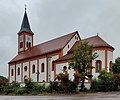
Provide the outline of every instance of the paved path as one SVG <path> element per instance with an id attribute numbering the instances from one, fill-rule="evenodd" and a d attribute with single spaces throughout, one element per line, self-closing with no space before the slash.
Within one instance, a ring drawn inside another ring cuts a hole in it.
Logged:
<path id="1" fill-rule="evenodd" d="M 0 96 L 0 100 L 120 100 L 120 92 L 115 92 L 117 93 L 102 93 L 88 94 L 73 95 L 66 95 L 52 96 Z"/>

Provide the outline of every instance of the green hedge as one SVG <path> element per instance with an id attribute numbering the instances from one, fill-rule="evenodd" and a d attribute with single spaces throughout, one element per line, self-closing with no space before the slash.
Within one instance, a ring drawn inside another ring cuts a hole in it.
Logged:
<path id="1" fill-rule="evenodd" d="M 100 92 L 101 91 L 105 92 L 110 91 L 116 91 L 118 88 L 118 84 L 116 82 L 116 77 L 112 74 L 114 73 L 103 71 L 102 71 L 98 77 L 98 79 L 93 79 L 91 83 L 91 88 L 90 89 L 91 91 L 95 91 Z"/>

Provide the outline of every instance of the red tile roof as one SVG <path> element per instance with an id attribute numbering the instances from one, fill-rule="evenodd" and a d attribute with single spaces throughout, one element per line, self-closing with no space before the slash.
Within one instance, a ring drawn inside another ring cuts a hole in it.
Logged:
<path id="1" fill-rule="evenodd" d="M 67 60 L 68 60 L 72 59 L 72 55 L 74 51 L 74 49 L 75 51 L 78 45 L 79 47 L 80 42 L 85 42 L 85 41 L 89 42 L 89 44 L 93 45 L 94 49 L 96 47 L 108 47 L 113 49 L 114 51 L 114 48 L 107 43 L 100 37 L 98 35 L 96 36 L 95 36 L 81 40 L 82 41 L 77 41 L 68 53 L 68 54 L 60 58 L 55 61 L 56 62 Z"/>
<path id="2" fill-rule="evenodd" d="M 72 58 L 73 53 L 69 53 L 71 54 L 68 54 L 54 61 L 56 62 L 68 60 L 71 60 Z"/>
<path id="3" fill-rule="evenodd" d="M 19 54 L 8 63 L 11 63 L 23 60 L 25 59 L 34 57 L 42 55 L 56 51 L 61 50 L 72 37 L 76 34 L 78 34 L 77 30 L 76 32 L 71 33 L 64 36 L 62 36 L 58 38 L 45 42 L 30 48 L 24 52 Z"/>
<path id="4" fill-rule="evenodd" d="M 77 41 L 70 51 L 74 51 L 80 43 L 81 42 L 85 42 L 85 41 L 89 42 L 90 45 L 93 45 L 94 48 L 99 47 L 106 47 L 114 49 L 113 50 L 115 49 L 111 46 L 100 37 L 97 35 L 98 36 L 89 37 L 91 38 L 82 39 L 81 41 Z"/>

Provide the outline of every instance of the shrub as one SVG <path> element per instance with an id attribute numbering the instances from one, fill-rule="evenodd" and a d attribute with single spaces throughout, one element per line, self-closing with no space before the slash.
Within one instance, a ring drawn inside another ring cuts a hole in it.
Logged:
<path id="1" fill-rule="evenodd" d="M 60 84 L 62 83 L 58 82 L 51 82 L 50 81 L 49 86 L 46 87 L 46 92 L 51 93 L 55 92 L 59 92 L 60 90 Z"/>
<path id="2" fill-rule="evenodd" d="M 15 94 L 19 95 L 27 93 L 27 89 L 24 87 L 19 87 L 15 92 Z"/>
<path id="3" fill-rule="evenodd" d="M 92 80 L 91 85 L 91 89 L 90 87 L 91 91 L 103 91 L 104 92 L 117 90 L 118 85 L 116 83 L 116 79 L 112 73 L 110 72 L 102 71 L 98 77 L 98 79 L 96 79 Z"/>
<path id="4" fill-rule="evenodd" d="M 116 79 L 116 83 L 119 87 L 120 85 L 120 74 L 114 74 L 114 76 Z"/>
<path id="5" fill-rule="evenodd" d="M 27 91 L 27 93 L 31 93 L 35 85 L 32 81 L 33 80 L 29 79 L 25 82 L 25 87 Z"/>
<path id="6" fill-rule="evenodd" d="M 45 90 L 45 85 L 34 84 L 34 86 L 32 90 L 33 93 L 34 91 L 33 95 L 35 93 L 36 94 L 43 93 Z"/>

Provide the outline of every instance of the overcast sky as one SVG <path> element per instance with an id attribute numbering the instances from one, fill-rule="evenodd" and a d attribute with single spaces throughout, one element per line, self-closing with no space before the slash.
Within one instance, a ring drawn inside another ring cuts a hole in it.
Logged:
<path id="1" fill-rule="evenodd" d="M 32 31 L 34 32 L 34 44 L 38 44 L 49 40 L 69 33 L 74 31 L 78 31 L 82 39 L 85 38 L 96 35 L 98 32 L 100 37 L 101 37 L 108 43 L 114 47 L 115 47 L 114 55 L 114 59 L 120 56 L 120 0 L 0 0 L 0 75 L 6 76 L 7 78 L 8 67 L 7 63 L 14 57 L 17 55 L 17 34 L 20 29 L 24 13 L 24 4 L 27 4 L 27 12 Z"/>

